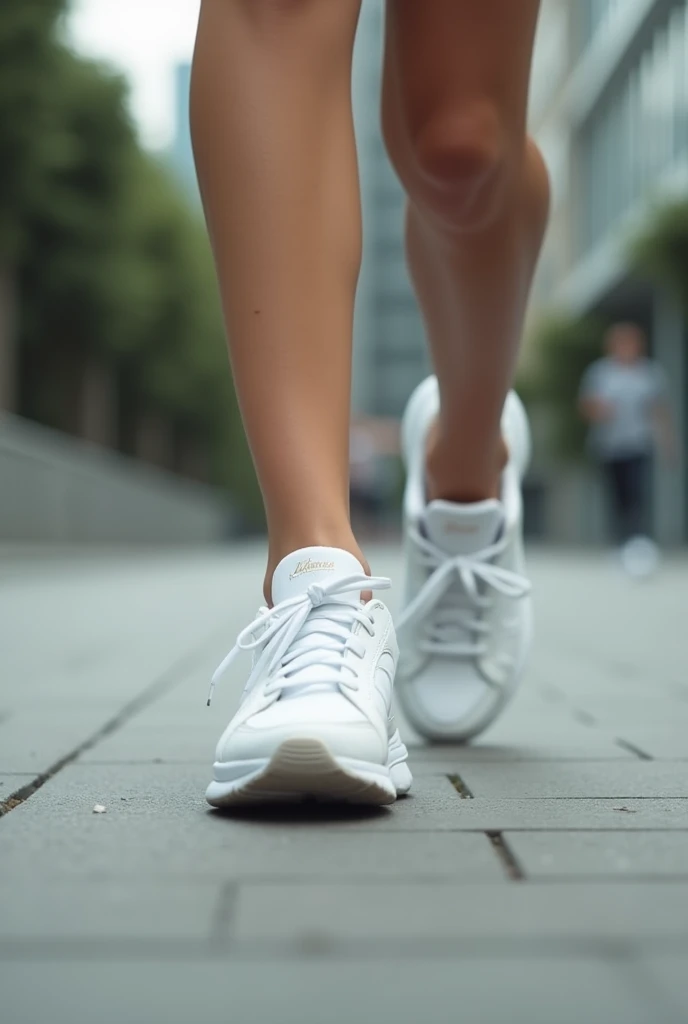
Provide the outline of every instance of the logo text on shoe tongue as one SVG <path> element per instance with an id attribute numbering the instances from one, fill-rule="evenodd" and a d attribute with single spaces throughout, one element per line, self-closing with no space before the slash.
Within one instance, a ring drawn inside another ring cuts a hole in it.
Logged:
<path id="1" fill-rule="evenodd" d="M 307 558 L 297 564 L 296 568 L 289 576 L 290 580 L 307 573 L 319 571 L 324 571 L 329 572 L 334 571 L 335 567 L 334 561 L 317 561 Z"/>
<path id="2" fill-rule="evenodd" d="M 445 523 L 443 528 L 445 533 L 473 534 L 477 533 L 479 528 L 477 524 L 473 523 L 462 523 L 451 521 Z"/>

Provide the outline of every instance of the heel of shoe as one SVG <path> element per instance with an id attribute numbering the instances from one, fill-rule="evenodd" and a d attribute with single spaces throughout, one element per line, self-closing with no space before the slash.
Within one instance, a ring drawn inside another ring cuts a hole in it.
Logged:
<path id="1" fill-rule="evenodd" d="M 419 449 L 418 440 L 419 435 L 426 436 L 428 422 L 436 415 L 439 408 L 439 396 L 437 380 L 433 374 L 418 385 L 409 399 L 403 417 L 401 429 L 402 457 L 405 466 L 408 470 L 410 461 Z"/>
<path id="2" fill-rule="evenodd" d="M 419 450 L 418 437 L 426 434 L 429 422 L 437 413 L 439 406 L 439 396 L 437 378 L 432 374 L 418 385 L 409 400 L 403 417 L 401 429 L 402 457 L 407 471 L 411 470 L 410 463 Z M 512 390 L 507 396 L 502 416 L 502 430 L 522 480 L 525 475 L 531 461 L 532 447 L 531 432 L 525 407 L 516 392 Z"/>
<path id="3" fill-rule="evenodd" d="M 407 763 L 408 755 L 407 749 L 401 738 L 400 734 L 397 729 L 389 741 L 388 768 L 398 796 L 408 794 L 413 782 L 413 778 Z"/>
<path id="4" fill-rule="evenodd" d="M 530 464 L 532 452 L 532 443 L 530 427 L 525 407 L 516 392 L 512 390 L 507 397 L 502 418 L 502 430 L 510 450 L 511 456 L 516 465 L 520 480 L 524 478 Z"/>

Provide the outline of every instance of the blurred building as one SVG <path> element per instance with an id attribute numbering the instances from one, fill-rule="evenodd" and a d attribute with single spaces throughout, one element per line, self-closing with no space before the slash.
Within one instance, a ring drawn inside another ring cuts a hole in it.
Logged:
<path id="1" fill-rule="evenodd" d="M 380 90 L 385 6 L 378 0 L 363 0 L 354 57 L 353 88 L 354 114 L 359 156 L 364 225 L 364 253 L 356 307 L 354 353 L 353 403 L 355 413 L 399 417 L 413 388 L 427 374 L 429 365 L 421 320 L 406 270 L 403 239 L 404 211 L 403 193 L 385 152 L 380 129 Z"/>
<path id="2" fill-rule="evenodd" d="M 680 313 L 665 295 L 629 275 L 625 256 L 628 240 L 660 200 L 688 195 L 688 0 L 544 0 L 532 91 L 531 121 L 547 158 L 553 180 L 554 196 L 551 227 L 539 275 L 537 297 L 577 313 L 600 312 L 611 318 L 631 319 L 646 327 L 654 354 L 667 370 L 684 451 L 688 440 L 686 405 L 688 385 L 687 331 Z M 654 494 L 655 528 L 666 543 L 688 539 L 688 486 L 684 454 L 676 468 L 657 467 Z"/>

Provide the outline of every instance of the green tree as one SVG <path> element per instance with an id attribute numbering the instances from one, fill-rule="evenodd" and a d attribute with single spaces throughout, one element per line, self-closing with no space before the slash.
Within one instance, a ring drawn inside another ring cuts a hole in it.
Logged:
<path id="1" fill-rule="evenodd" d="M 0 14 L 0 168 L 0 263 L 6 265 L 13 261 L 25 235 L 24 216 L 41 184 L 42 161 L 40 157 L 44 144 L 44 131 L 48 123 L 52 84 L 52 63 L 55 53 L 54 32 L 58 17 L 65 9 L 65 0 L 22 0 L 22 3 L 5 3 Z"/>
<path id="2" fill-rule="evenodd" d="M 102 358 L 117 350 L 119 337 L 128 329 L 130 296 L 125 285 L 131 280 L 126 222 L 129 182 L 138 154 L 137 142 L 124 105 L 125 89 L 123 81 L 56 45 L 52 60 L 52 85 L 48 127 L 42 154 L 41 185 L 25 218 L 28 239 L 21 265 L 22 321 L 20 335 L 23 351 L 25 409 L 30 415 L 56 427 L 78 433 L 80 373 L 92 357 Z"/>
<path id="3" fill-rule="evenodd" d="M 532 342 L 534 349 L 534 368 L 522 390 L 525 400 L 539 405 L 547 410 L 550 428 L 549 445 L 551 452 L 564 459 L 580 458 L 584 450 L 586 428 L 578 412 L 577 400 L 580 381 L 588 365 L 601 355 L 605 323 L 594 317 L 574 317 L 561 314 L 551 314 L 541 319 L 535 328 Z"/>
<path id="4" fill-rule="evenodd" d="M 211 479 L 233 490 L 251 520 L 259 514 L 260 499 L 240 419 L 226 355 L 223 323 L 207 232 L 195 206 L 190 205 L 166 170 L 151 158 L 142 154 L 131 182 L 131 194 L 128 206 L 130 253 L 126 263 L 130 277 L 129 287 L 131 322 L 120 343 L 128 382 L 127 404 L 130 421 L 137 408 L 154 408 L 174 422 L 178 431 L 207 455 Z"/>
<path id="5" fill-rule="evenodd" d="M 120 427 L 117 444 L 136 455 L 141 423 L 155 419 L 170 437 L 169 467 L 204 477 L 231 489 L 250 519 L 257 516 L 260 502 L 228 369 L 221 312 L 207 235 L 197 210 L 191 206 L 163 167 L 141 148 L 127 112 L 125 82 L 97 64 L 79 58 L 55 39 L 54 26 L 63 5 L 55 0 L 25 0 L 24 18 L 0 12 L 0 54 L 38 22 L 27 17 L 43 13 L 43 33 L 18 47 L 22 72 L 12 78 L 7 65 L 0 67 L 0 151 L 11 165 L 11 174 L 0 179 L 0 254 L 19 281 L 22 413 L 60 429 L 80 433 L 84 424 L 81 412 L 91 369 L 102 367 L 117 385 Z M 30 100 L 20 98 L 37 78 L 42 86 Z"/>
<path id="6" fill-rule="evenodd" d="M 656 210 L 642 231 L 634 238 L 629 247 L 628 256 L 631 267 L 637 273 L 670 292 L 688 313 L 688 197 L 664 205 Z"/>
<path id="7" fill-rule="evenodd" d="M 22 3 L 5 3 L 0 10 L 0 408 L 15 406 L 16 323 L 18 316 L 15 282 L 16 261 L 27 239 L 25 217 L 41 184 L 42 159 L 51 89 L 51 65 L 54 52 L 54 31 L 57 20 L 64 8 L 64 0 L 22 0 Z"/>

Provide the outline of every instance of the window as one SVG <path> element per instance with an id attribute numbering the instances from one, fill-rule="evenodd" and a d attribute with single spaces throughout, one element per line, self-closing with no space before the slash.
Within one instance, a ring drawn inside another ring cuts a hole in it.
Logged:
<path id="1" fill-rule="evenodd" d="M 586 249 L 598 243 L 631 206 L 651 193 L 660 177 L 678 160 L 688 155 L 688 10 L 684 0 L 652 34 L 640 59 L 605 99 L 586 126 L 580 139 L 582 216 L 579 233 L 579 248 Z M 586 8 L 592 24 L 599 24 L 613 16 L 619 0 L 587 0 Z"/>

